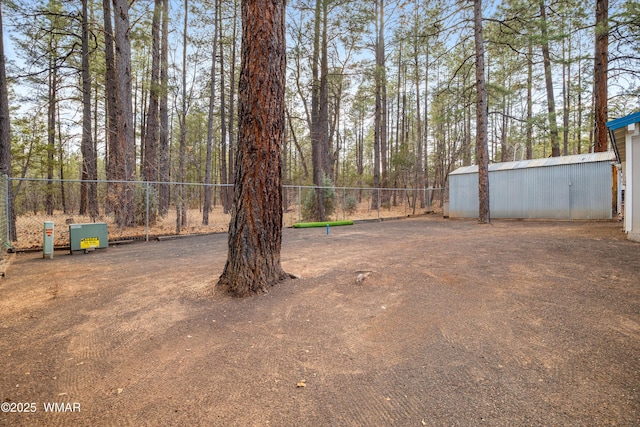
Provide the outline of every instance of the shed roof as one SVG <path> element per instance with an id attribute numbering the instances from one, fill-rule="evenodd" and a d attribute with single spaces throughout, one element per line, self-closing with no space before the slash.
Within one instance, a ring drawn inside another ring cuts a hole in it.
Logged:
<path id="1" fill-rule="evenodd" d="M 605 161 L 610 162 L 615 161 L 616 157 L 614 151 L 606 151 L 608 152 L 588 153 L 568 156 L 552 157 L 528 160 L 515 161 L 511 162 L 493 163 L 489 165 L 489 172 L 540 167 L 545 167 L 561 165 L 601 162 Z M 477 173 L 479 168 L 476 164 L 471 166 L 464 166 L 457 169 L 450 173 L 450 175 Z"/>

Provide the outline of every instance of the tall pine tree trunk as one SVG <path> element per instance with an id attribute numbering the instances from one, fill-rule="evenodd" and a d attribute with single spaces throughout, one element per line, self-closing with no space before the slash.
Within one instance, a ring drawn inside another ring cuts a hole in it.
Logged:
<path id="1" fill-rule="evenodd" d="M 2 9 L 2 2 L 0 2 L 0 173 L 11 177 L 11 156 L 10 115 L 8 97 L 8 90 L 6 72 L 6 68 L 4 52 L 4 46 Z"/>
<path id="2" fill-rule="evenodd" d="M 105 127 L 106 151 L 106 177 L 108 181 L 115 180 L 116 176 L 115 166 L 119 161 L 118 157 L 119 153 L 117 147 L 117 120 L 116 113 L 117 109 L 116 100 L 116 81 L 113 33 L 112 23 L 111 0 L 103 0 L 104 31 L 105 45 L 105 93 L 106 123 Z M 115 200 L 117 196 L 117 192 L 115 186 L 111 183 L 107 183 L 107 202 L 105 206 L 105 213 L 111 213 L 115 206 Z"/>
<path id="3" fill-rule="evenodd" d="M 313 54 L 311 66 L 312 70 L 311 117 L 311 129 L 310 129 L 312 149 L 312 158 L 313 182 L 316 187 L 315 193 L 316 207 L 316 220 L 321 221 L 325 221 L 325 214 L 323 194 L 323 190 L 320 188 L 323 184 L 324 172 L 326 168 L 325 163 L 323 133 L 321 127 L 320 111 L 321 85 L 320 59 L 321 45 L 321 28 L 322 4 L 325 0 L 316 0 L 314 19 L 314 29 Z"/>
<path id="4" fill-rule="evenodd" d="M 144 142 L 145 152 L 143 166 L 143 176 L 145 181 L 152 182 L 158 181 L 158 142 L 159 134 L 158 130 L 159 124 L 159 100 L 161 95 L 160 74 L 160 30 L 162 11 L 162 0 L 155 0 L 152 22 L 151 39 L 152 37 L 151 68 L 151 75 L 149 95 L 149 103 L 147 111 L 146 128 L 144 136 Z"/>
<path id="5" fill-rule="evenodd" d="M 384 0 L 376 0 L 376 41 L 375 58 L 376 62 L 375 79 L 374 144 L 374 187 L 388 187 L 387 164 L 387 104 L 386 81 L 386 70 L 384 26 Z M 377 209 L 381 202 L 377 197 L 377 192 L 372 199 L 372 209 Z M 388 202 L 388 194 L 384 192 L 381 194 L 382 202 Z"/>
<path id="6" fill-rule="evenodd" d="M 169 148 L 169 129 L 168 96 L 169 89 L 168 82 L 168 44 L 169 0 L 163 0 L 162 5 L 162 29 L 160 59 L 160 75 L 161 95 L 159 105 L 159 120 L 160 124 L 159 135 L 159 181 L 167 183 L 170 179 Z M 160 215 L 164 215 L 168 212 L 170 201 L 170 189 L 168 184 L 161 184 L 159 191 L 159 211 Z"/>
<path id="7" fill-rule="evenodd" d="M 133 181 L 135 177 L 135 148 L 132 103 L 131 66 L 131 58 L 129 10 L 129 0 L 113 0 L 115 25 L 115 63 L 116 85 L 116 117 L 117 127 L 116 144 L 118 152 L 118 162 L 115 166 L 116 178 L 121 181 Z M 133 184 L 120 183 L 118 186 L 116 210 L 116 221 L 119 226 L 133 226 L 135 222 L 135 201 Z"/>
<path id="8" fill-rule="evenodd" d="M 47 215 L 52 215 L 54 210 L 53 185 L 53 177 L 55 153 L 56 118 L 57 90 L 57 70 L 54 59 L 50 58 L 50 68 L 48 78 L 49 87 L 48 88 L 49 99 L 48 106 L 48 115 L 47 128 L 48 132 L 47 145 L 47 186 L 45 202 L 46 210 Z"/>
<path id="9" fill-rule="evenodd" d="M 87 0 L 82 0 L 82 80 L 83 124 L 81 149 L 82 153 L 83 175 L 83 179 L 89 180 L 86 184 L 88 204 L 88 213 L 92 220 L 95 220 L 98 215 L 97 181 L 97 157 L 92 137 L 91 98 L 91 83 L 89 63 L 89 41 L 88 14 Z"/>
<path id="10" fill-rule="evenodd" d="M 328 25 L 327 0 L 322 0 L 322 24 L 320 54 L 320 77 L 318 122 L 319 130 L 319 136 L 321 141 L 322 149 L 323 178 L 327 178 L 332 179 L 334 166 L 331 153 L 332 149 L 329 138 L 329 116 L 328 59 L 328 39 L 327 29 Z"/>
<path id="11" fill-rule="evenodd" d="M 280 258 L 282 230 L 282 206 L 281 161 L 282 143 L 285 131 L 284 108 L 285 82 L 285 0 L 242 0 L 242 51 L 238 104 L 238 143 L 233 206 L 229 228 L 228 259 L 218 284 L 237 296 L 243 296 L 267 289 L 288 276 L 281 267 Z"/>
<path id="12" fill-rule="evenodd" d="M 596 0 L 596 18 L 595 41 L 594 80 L 595 125 L 594 130 L 594 152 L 601 152 L 607 151 L 608 143 L 607 136 L 608 134 L 606 125 L 608 114 L 607 101 L 608 103 L 608 81 L 607 81 L 608 69 L 608 0 Z"/>
<path id="13" fill-rule="evenodd" d="M 187 85 L 186 81 L 187 57 L 187 41 L 188 19 L 188 0 L 184 0 L 183 42 L 182 70 L 181 89 L 182 87 L 181 110 L 179 113 L 180 135 L 178 159 L 178 186 L 176 196 L 176 233 L 180 233 L 182 227 L 186 226 L 186 195 L 184 183 L 186 179 L 186 166 L 185 166 L 187 130 L 186 117 L 187 119 Z"/>
<path id="14" fill-rule="evenodd" d="M 543 0 L 540 0 L 539 5 L 541 18 L 540 22 L 542 42 L 543 61 L 547 99 L 550 139 L 551 139 L 552 156 L 556 157 L 560 156 L 559 137 L 557 125 L 557 121 L 553 83 L 549 47 L 549 43 L 548 28 L 546 16 L 546 8 Z"/>
<path id="15" fill-rule="evenodd" d="M 484 44 L 482 32 L 482 0 L 474 0 L 474 31 L 476 66 L 476 93 L 477 97 L 476 106 L 476 120 L 477 124 L 476 139 L 476 154 L 478 166 L 479 187 L 479 222 L 485 224 L 490 223 L 489 187 L 488 164 L 488 158 L 487 111 L 487 97 L 484 70 Z"/>
<path id="16" fill-rule="evenodd" d="M 216 17 L 214 20 L 214 30 L 213 45 L 210 75 L 210 91 L 208 111 L 207 133 L 206 152 L 205 181 L 203 211 L 203 225 L 209 225 L 209 215 L 211 208 L 211 189 L 212 161 L 213 139 L 214 117 L 215 95 L 216 73 L 216 62 L 218 42 L 218 33 L 217 29 L 218 23 L 217 15 L 219 8 L 219 2 L 216 0 L 214 3 L 214 14 Z"/>
<path id="17" fill-rule="evenodd" d="M 414 75 L 416 95 L 416 117 L 417 121 L 416 125 L 417 129 L 416 155 L 415 186 L 419 194 L 420 207 L 421 209 L 425 207 L 424 181 L 423 164 L 423 133 L 420 97 L 421 99 L 420 88 L 419 58 L 417 26 L 418 10 L 417 5 L 415 5 L 416 9 L 416 30 L 414 44 Z M 414 201 L 413 212 L 415 215 L 416 205 Z"/>
<path id="18" fill-rule="evenodd" d="M 526 159 L 532 159 L 533 153 L 533 41 L 529 37 L 528 43 L 527 66 L 527 111 L 526 134 Z"/>
<path id="19" fill-rule="evenodd" d="M 229 183 L 233 182 L 235 161 L 235 138 L 235 112 L 236 82 L 236 69 L 237 51 L 236 47 L 237 33 L 237 9 L 238 11 L 237 0 L 234 0 L 233 29 L 231 56 L 230 60 L 229 95 L 229 118 L 228 133 L 229 137 L 227 142 L 228 152 L 227 182 Z M 228 205 L 232 205 L 233 192 L 231 188 L 229 188 L 226 194 L 227 194 Z"/>
<path id="20" fill-rule="evenodd" d="M 2 5 L 0 1 L 0 173 L 8 177 L 12 177 L 11 148 L 10 119 L 10 114 L 8 100 L 8 92 L 4 51 Z M 13 206 L 13 194 L 9 186 L 8 203 L 9 219 L 10 223 L 8 240 L 12 241 L 16 240 L 15 223 L 15 212 Z"/>
<path id="21" fill-rule="evenodd" d="M 222 17 L 222 3 L 220 3 L 218 10 L 219 41 L 220 63 L 220 120 L 221 132 L 220 155 L 220 182 L 226 186 L 221 187 L 220 195 L 222 200 L 224 213 L 229 213 L 231 209 L 231 201 L 228 195 L 230 189 L 225 185 L 229 183 L 227 161 L 227 128 L 226 105 L 225 69 L 224 54 L 224 47 Z"/>

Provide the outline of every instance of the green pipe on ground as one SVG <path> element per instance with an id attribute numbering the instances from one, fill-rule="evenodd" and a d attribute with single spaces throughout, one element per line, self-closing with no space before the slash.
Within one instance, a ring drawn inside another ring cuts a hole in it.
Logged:
<path id="1" fill-rule="evenodd" d="M 340 221 L 335 221 L 317 222 L 297 223 L 293 224 L 293 228 L 307 228 L 318 227 L 335 226 L 352 225 L 355 223 L 351 220 L 344 220 Z"/>

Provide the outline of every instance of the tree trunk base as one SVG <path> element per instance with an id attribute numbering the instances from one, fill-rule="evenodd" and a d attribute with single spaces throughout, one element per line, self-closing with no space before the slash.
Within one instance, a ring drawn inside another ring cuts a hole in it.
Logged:
<path id="1" fill-rule="evenodd" d="M 271 280 L 267 281 L 251 281 L 254 285 L 246 287 L 247 279 L 236 274 L 231 275 L 223 273 L 216 284 L 215 289 L 219 292 L 232 295 L 236 297 L 246 297 L 260 293 L 268 293 L 270 288 L 284 281 L 292 279 L 299 279 L 300 277 L 282 270 Z"/>

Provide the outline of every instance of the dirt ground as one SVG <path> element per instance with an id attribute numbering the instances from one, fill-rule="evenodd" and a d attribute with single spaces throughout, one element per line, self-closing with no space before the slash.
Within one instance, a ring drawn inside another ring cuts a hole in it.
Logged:
<path id="1" fill-rule="evenodd" d="M 330 228 L 284 230 L 282 260 L 285 270 L 302 277 L 279 284 L 266 293 L 238 300 L 213 290 L 226 258 L 226 234 L 116 246 L 86 254 L 55 253 L 54 259 L 43 259 L 41 253 L 16 254 L 0 283 L 0 398 L 2 402 L 0 425 L 51 426 L 477 426 L 640 426 L 640 245 L 626 240 L 618 222 L 494 221 L 493 225 L 480 225 L 473 221 L 453 221 L 431 216 Z"/>

